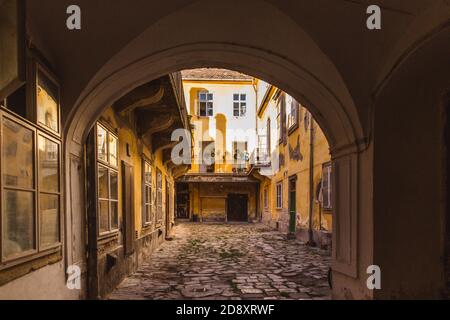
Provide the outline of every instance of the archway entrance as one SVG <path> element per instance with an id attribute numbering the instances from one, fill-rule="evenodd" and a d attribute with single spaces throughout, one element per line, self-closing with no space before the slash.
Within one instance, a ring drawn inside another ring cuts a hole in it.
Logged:
<path id="1" fill-rule="evenodd" d="M 335 173 L 334 188 L 345 191 L 338 194 L 334 201 L 336 205 L 333 228 L 333 269 L 336 273 L 334 289 L 338 292 L 340 278 L 345 282 L 345 287 L 360 287 L 365 281 L 359 278 L 358 263 L 358 241 L 357 236 L 358 202 L 360 191 L 357 183 L 361 178 L 359 170 L 361 155 L 364 151 L 363 145 L 357 143 L 365 140 L 354 131 L 360 124 L 354 124 L 354 119 L 349 118 L 349 106 L 345 107 L 327 87 L 302 69 L 279 56 L 252 48 L 227 44 L 208 43 L 199 45 L 195 44 L 181 46 L 145 57 L 123 67 L 85 92 L 71 116 L 66 131 L 66 170 L 72 174 L 67 176 L 66 186 L 72 196 L 68 214 L 72 214 L 74 203 L 83 207 L 82 190 L 74 190 L 73 181 L 80 178 L 78 169 L 83 157 L 83 142 L 98 117 L 107 105 L 111 105 L 120 97 L 136 87 L 168 72 L 195 67 L 225 67 L 247 73 L 272 82 L 309 107 L 311 112 L 322 128 L 329 142 Z M 261 69 L 261 59 L 265 61 Z M 371 242 L 365 242 L 368 246 Z"/>

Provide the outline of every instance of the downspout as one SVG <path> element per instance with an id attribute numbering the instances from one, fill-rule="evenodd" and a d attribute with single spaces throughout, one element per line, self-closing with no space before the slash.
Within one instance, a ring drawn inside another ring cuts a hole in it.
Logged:
<path id="1" fill-rule="evenodd" d="M 309 190 L 310 195 L 309 204 L 309 218 L 308 239 L 308 244 L 311 246 L 315 246 L 314 238 L 313 233 L 313 216 L 314 194 L 314 131 L 315 133 L 314 126 L 315 122 L 311 116 L 310 121 L 311 121 L 310 128 L 310 160 L 309 181 L 310 179 Z"/>

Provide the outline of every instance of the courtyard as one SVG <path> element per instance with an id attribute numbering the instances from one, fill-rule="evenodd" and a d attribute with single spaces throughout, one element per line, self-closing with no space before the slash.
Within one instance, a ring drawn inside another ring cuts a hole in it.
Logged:
<path id="1" fill-rule="evenodd" d="M 331 258 L 328 253 L 317 248 L 308 247 L 298 240 L 287 240 L 286 235 L 261 224 L 206 224 L 182 223 L 176 225 L 172 232 L 173 240 L 165 242 L 136 272 L 125 279 L 108 298 L 114 300 L 140 299 L 161 300 L 177 300 L 184 299 L 191 300 L 212 299 L 229 300 L 262 299 L 330 299 L 330 291 L 327 276 Z"/>

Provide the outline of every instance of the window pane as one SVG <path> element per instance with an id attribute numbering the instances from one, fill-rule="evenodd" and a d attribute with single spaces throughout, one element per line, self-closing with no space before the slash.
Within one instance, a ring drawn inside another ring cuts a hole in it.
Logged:
<path id="1" fill-rule="evenodd" d="M 200 96 L 200 100 L 202 101 L 206 101 L 206 94 L 205 93 L 201 93 Z"/>
<path id="2" fill-rule="evenodd" d="M 206 104 L 205 102 L 201 102 L 200 104 L 200 108 L 199 113 L 200 111 L 200 116 L 206 116 Z"/>
<path id="3" fill-rule="evenodd" d="M 145 202 L 146 204 L 150 204 L 151 202 L 151 187 L 147 186 L 145 188 Z"/>
<path id="4" fill-rule="evenodd" d="M 3 257 L 10 257 L 35 248 L 35 229 L 34 206 L 34 194 L 31 192 L 22 191 L 4 190 L 3 219 L 2 223 L 3 227 L 3 237 L 2 241 L 3 245 Z"/>
<path id="5" fill-rule="evenodd" d="M 240 113 L 239 107 L 239 103 L 234 103 L 233 106 L 233 115 L 235 116 L 239 116 L 239 111 Z"/>
<path id="6" fill-rule="evenodd" d="M 59 236 L 59 195 L 53 195 L 41 194 L 40 197 L 40 245 L 44 247 L 50 246 L 59 242 L 60 241 Z"/>
<path id="7" fill-rule="evenodd" d="M 144 221 L 148 223 L 152 222 L 152 217 L 151 219 L 152 215 L 151 210 L 151 205 L 147 205 L 146 208 L 146 221 Z"/>
<path id="8" fill-rule="evenodd" d="M 49 128 L 54 131 L 59 132 L 58 119 L 58 104 L 59 98 L 58 87 L 46 76 L 40 71 L 38 71 L 37 96 L 37 119 L 39 123 Z"/>
<path id="9" fill-rule="evenodd" d="M 242 101 L 245 101 L 246 99 L 246 94 L 241 94 L 240 97 Z"/>
<path id="10" fill-rule="evenodd" d="M 99 227 L 100 233 L 106 232 L 109 231 L 109 212 L 108 214 L 109 206 L 109 201 L 105 200 L 100 200 L 99 203 L 99 220 L 98 218 L 99 223 Z"/>
<path id="11" fill-rule="evenodd" d="M 34 132 L 4 117 L 3 120 L 3 145 L 2 149 L 3 161 L 3 176 L 5 185 L 10 186 L 24 188 L 34 188 Z"/>
<path id="12" fill-rule="evenodd" d="M 117 138 L 116 138 L 110 134 L 109 135 L 109 162 L 112 166 L 116 166 L 118 165 L 117 150 Z"/>
<path id="13" fill-rule="evenodd" d="M 39 184 L 42 190 L 55 192 L 59 192 L 59 146 L 58 144 L 43 137 L 39 135 L 38 139 L 39 157 Z"/>
<path id="14" fill-rule="evenodd" d="M 109 198 L 108 187 L 108 171 L 105 167 L 99 166 L 98 169 L 98 190 L 99 198 L 107 199 Z"/>
<path id="15" fill-rule="evenodd" d="M 106 141 L 107 137 L 107 133 L 105 129 L 99 125 L 97 125 L 97 155 L 99 160 L 107 161 L 107 146 Z"/>
<path id="16" fill-rule="evenodd" d="M 207 95 L 208 97 L 208 101 L 212 101 L 213 99 L 213 94 L 209 94 Z"/>
<path id="17" fill-rule="evenodd" d="M 246 113 L 246 103 L 241 103 L 241 116 L 244 116 Z"/>
<path id="18" fill-rule="evenodd" d="M 114 199 L 117 200 L 118 198 L 118 174 L 115 172 L 111 172 L 110 175 L 110 199 Z"/>
<path id="19" fill-rule="evenodd" d="M 114 229 L 118 229 L 118 202 L 113 201 L 112 203 L 111 201 L 111 228 Z"/>
<path id="20" fill-rule="evenodd" d="M 234 94 L 233 96 L 233 100 L 238 101 L 239 99 L 239 94 Z"/>
<path id="21" fill-rule="evenodd" d="M 150 184 L 152 180 L 151 173 L 151 165 L 150 167 L 149 163 L 145 162 L 145 182 L 149 184 Z"/>

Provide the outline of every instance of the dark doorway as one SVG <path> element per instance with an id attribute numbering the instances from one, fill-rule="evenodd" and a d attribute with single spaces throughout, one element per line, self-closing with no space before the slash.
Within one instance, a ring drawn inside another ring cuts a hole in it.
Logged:
<path id="1" fill-rule="evenodd" d="M 123 205 L 124 239 L 124 244 L 125 254 L 128 255 L 132 254 L 134 251 L 135 232 L 134 195 L 133 186 L 134 182 L 133 173 L 133 167 L 126 163 L 122 161 L 122 185 Z"/>
<path id="2" fill-rule="evenodd" d="M 189 212 L 190 208 L 189 203 L 190 205 L 189 198 L 189 188 L 188 184 L 184 183 L 178 183 L 176 186 L 176 190 L 177 194 L 176 199 L 177 209 L 177 219 L 189 219 Z"/>
<path id="3" fill-rule="evenodd" d="M 227 216 L 227 220 L 231 222 L 248 222 L 248 195 L 242 194 L 228 194 Z"/>

